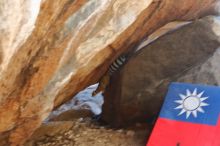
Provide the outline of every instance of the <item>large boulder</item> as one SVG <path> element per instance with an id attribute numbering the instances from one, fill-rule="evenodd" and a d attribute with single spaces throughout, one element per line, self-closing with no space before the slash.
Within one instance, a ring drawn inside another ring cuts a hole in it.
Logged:
<path id="1" fill-rule="evenodd" d="M 208 17 L 194 22 L 183 27 L 175 31 L 168 33 L 149 45 L 144 47 L 133 56 L 121 70 L 112 76 L 110 84 L 105 93 L 105 100 L 103 110 L 102 119 L 107 122 L 115 126 L 124 126 L 136 122 L 145 121 L 149 121 L 155 117 L 158 113 L 166 93 L 168 84 L 172 81 L 176 81 L 220 85 L 220 77 L 219 73 L 220 69 L 219 62 L 220 61 L 219 50 L 216 50 L 220 44 L 218 36 L 213 30 L 214 22 L 213 18 Z"/>
<path id="2" fill-rule="evenodd" d="M 88 85 L 97 82 L 107 69 L 113 60 L 123 52 L 137 45 L 143 37 L 149 35 L 158 28 L 171 21 L 178 20 L 191 20 L 214 12 L 218 0 L 178 0 L 165 0 L 161 1 L 145 0 L 132 1 L 120 0 L 25 0 L 1 0 L 0 5 L 0 90 L 0 142 L 5 141 L 6 145 L 21 145 L 42 122 L 48 115 L 52 109 L 62 104 Z"/>

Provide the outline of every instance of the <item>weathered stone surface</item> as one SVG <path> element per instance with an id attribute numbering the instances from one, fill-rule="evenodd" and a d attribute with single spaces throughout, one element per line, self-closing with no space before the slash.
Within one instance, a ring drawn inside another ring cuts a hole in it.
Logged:
<path id="1" fill-rule="evenodd" d="M 137 45 L 140 40 L 168 22 L 176 20 L 190 20 L 212 13 L 218 0 L 178 0 L 165 0 L 161 1 L 145 0 L 134 1 L 120 0 L 64 0 L 60 1 L 48 0 L 37 1 L 23 0 L 1 0 L 0 5 L 0 32 L 1 30 L 0 39 L 0 105 L 0 135 L 7 144 L 5 145 L 19 145 L 23 143 L 48 115 L 52 109 L 68 100 L 78 92 L 90 84 L 97 82 L 114 59 L 124 51 Z"/>
<path id="2" fill-rule="evenodd" d="M 93 115 L 91 111 L 90 110 L 86 110 L 82 109 L 84 110 L 69 110 L 62 113 L 58 115 L 51 118 L 50 117 L 50 121 L 72 121 L 74 119 L 89 117 L 92 117 Z"/>
<path id="3" fill-rule="evenodd" d="M 219 50 L 216 51 L 220 44 L 219 39 L 213 31 L 213 19 L 207 18 L 192 23 L 166 35 L 160 38 L 151 44 L 146 46 L 133 57 L 128 62 L 122 69 L 122 70 L 113 76 L 110 84 L 105 94 L 105 99 L 102 119 L 116 126 L 123 126 L 127 124 L 139 121 L 146 121 L 157 115 L 167 89 L 167 85 L 172 81 L 183 81 L 195 83 L 220 84 L 219 80 L 220 80 L 219 72 L 220 67 L 218 66 L 219 60 Z"/>
<path id="4" fill-rule="evenodd" d="M 208 84 L 215 85 L 219 86 L 220 84 L 220 68 L 219 64 L 220 60 L 220 48 L 218 48 L 214 54 L 205 62 L 193 68 L 188 71 L 182 76 L 177 79 L 178 82 L 188 82 Z"/>
<path id="5" fill-rule="evenodd" d="M 43 124 L 37 129 L 31 137 L 31 140 L 26 143 L 25 146 L 34 146 L 33 142 L 37 140 L 41 140 L 42 139 L 46 136 L 52 137 L 59 134 L 59 133 L 63 133 L 66 132 L 72 128 L 75 124 L 73 121 L 62 121 L 57 122 L 51 122 Z M 62 140 L 61 138 L 60 140 Z"/>

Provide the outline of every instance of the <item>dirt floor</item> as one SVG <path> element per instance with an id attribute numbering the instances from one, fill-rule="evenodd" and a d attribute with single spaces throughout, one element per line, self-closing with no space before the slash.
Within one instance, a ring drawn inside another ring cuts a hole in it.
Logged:
<path id="1" fill-rule="evenodd" d="M 112 129 L 106 126 L 102 126 L 98 123 L 91 120 L 91 118 L 79 118 L 73 121 L 61 121 L 51 122 L 44 124 L 37 130 L 29 141 L 24 146 L 146 146 L 146 140 L 149 134 L 149 129 L 147 125 L 137 123 L 135 126 L 125 129 Z"/>
<path id="2" fill-rule="evenodd" d="M 147 138 L 149 134 L 150 128 L 147 124 L 142 124 L 138 123 L 131 127 L 124 129 L 113 129 L 106 125 L 105 126 L 99 122 L 92 120 L 91 118 L 93 115 L 91 110 L 86 110 L 82 108 L 76 106 L 76 102 L 78 99 L 78 103 L 90 102 L 98 104 L 96 106 L 91 106 L 90 109 L 96 110 L 101 108 L 103 100 L 102 96 L 97 96 L 96 98 L 90 97 L 92 92 L 97 86 L 92 86 L 87 89 L 76 96 L 73 100 L 62 106 L 58 109 L 52 112 L 52 114 L 46 119 L 44 124 L 42 124 L 40 128 L 36 130 L 30 139 L 24 146 L 145 146 Z"/>

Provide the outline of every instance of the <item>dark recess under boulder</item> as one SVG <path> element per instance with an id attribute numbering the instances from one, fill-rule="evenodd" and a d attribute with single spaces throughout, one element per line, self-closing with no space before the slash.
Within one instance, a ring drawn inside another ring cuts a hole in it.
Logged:
<path id="1" fill-rule="evenodd" d="M 105 98 L 105 102 L 103 108 L 102 120 L 116 127 L 126 126 L 127 125 L 138 122 L 144 122 L 149 121 L 158 115 L 164 96 L 165 96 L 168 84 L 172 81 L 183 81 L 195 83 L 200 83 L 219 84 L 213 77 L 212 72 L 204 76 L 200 66 L 207 67 L 210 65 L 203 65 L 212 57 L 219 45 L 218 39 L 211 27 L 213 20 L 208 17 L 194 22 L 175 31 L 171 32 L 160 38 L 156 41 L 145 47 L 134 55 L 123 68 L 112 77 L 109 86 L 104 94 Z M 196 77 L 200 70 L 200 77 Z"/>

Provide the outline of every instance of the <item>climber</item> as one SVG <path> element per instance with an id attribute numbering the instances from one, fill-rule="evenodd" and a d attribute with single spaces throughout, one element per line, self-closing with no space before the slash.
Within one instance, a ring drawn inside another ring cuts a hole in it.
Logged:
<path id="1" fill-rule="evenodd" d="M 109 83 L 110 79 L 110 77 L 124 65 L 127 60 L 127 56 L 126 55 L 122 55 L 116 59 L 110 66 L 108 70 L 101 79 L 100 78 L 99 84 L 95 91 L 93 91 L 92 96 L 94 96 L 101 92 L 104 92 L 106 88 Z"/>

